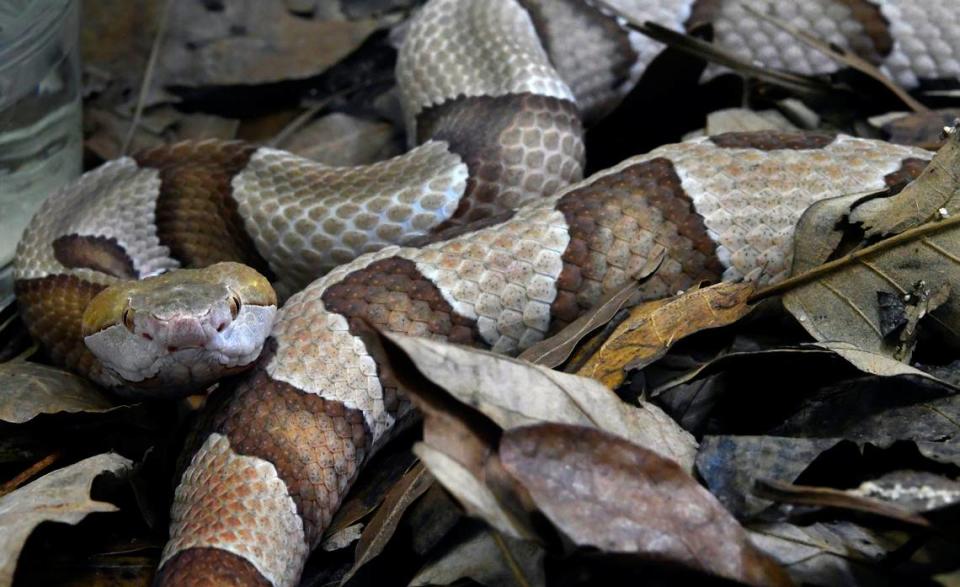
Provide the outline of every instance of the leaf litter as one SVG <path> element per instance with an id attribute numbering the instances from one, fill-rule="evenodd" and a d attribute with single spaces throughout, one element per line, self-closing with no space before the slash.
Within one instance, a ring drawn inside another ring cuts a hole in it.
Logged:
<path id="1" fill-rule="evenodd" d="M 637 26 L 679 50 L 729 66 L 749 84 L 690 84 L 690 113 L 675 105 L 675 94 L 658 104 L 627 99 L 622 110 L 588 133 L 588 142 L 633 155 L 697 129 L 816 128 L 869 133 L 939 151 L 919 180 L 882 193 L 856 193 L 816 204 L 798 222 L 792 279 L 758 291 L 749 283 L 707 284 L 665 300 L 638 303 L 635 286 L 658 270 L 662 253 L 593 311 L 515 359 L 433 341 L 369 332 L 382 372 L 398 383 L 419 410 L 364 470 L 304 573 L 303 585 L 464 584 L 500 585 L 675 584 L 683 577 L 702 583 L 854 585 L 947 584 L 960 574 L 957 515 L 960 438 L 958 333 L 960 148 L 956 132 L 939 135 L 958 112 L 946 92 L 906 95 L 869 64 L 848 53 L 832 56 L 880 80 L 890 92 L 859 91 L 855 78 L 799 76 L 742 62 L 702 40 L 649 23 Z M 392 76 L 395 51 L 385 31 L 403 19 L 416 3 L 405 0 L 267 2 L 241 11 L 239 3 L 150 1 L 138 4 L 107 2 L 84 4 L 85 107 L 88 166 L 130 150 L 188 138 L 239 138 L 286 148 L 330 165 L 356 165 L 387 158 L 403 149 Z M 125 405 L 72 376 L 53 370 L 39 354 L 23 360 L 24 327 L 4 308 L 0 375 L 0 500 L 17 519 L 3 518 L 3 584 L 148 584 L 160 555 L 177 455 L 204 399 L 172 405 Z M 127 491 L 104 491 L 106 471 L 121 475 Z M 932 96 L 955 109 L 931 110 L 915 100 Z M 906 105 L 918 113 L 875 116 Z M 167 9 L 170 17 L 161 36 L 160 15 Z M 671 85 L 682 78 L 679 67 L 671 69 Z"/>

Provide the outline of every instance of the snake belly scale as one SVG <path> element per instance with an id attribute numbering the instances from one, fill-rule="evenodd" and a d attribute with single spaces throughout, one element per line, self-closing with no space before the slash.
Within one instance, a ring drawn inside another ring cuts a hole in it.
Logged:
<path id="1" fill-rule="evenodd" d="M 611 108 L 661 49 L 586 2 L 570 0 L 431 0 L 414 16 L 400 51 L 397 72 L 410 137 L 420 143 L 403 156 L 370 166 L 346 169 L 326 167 L 275 149 L 212 141 L 173 145 L 107 163 L 49 199 L 25 234 L 18 252 L 15 282 L 27 325 L 53 359 L 117 391 L 141 392 L 167 385 L 149 356 L 171 356 L 208 344 L 226 369 L 252 368 L 212 411 L 175 492 L 170 533 L 156 581 L 159 585 L 293 585 L 360 467 L 411 407 L 381 373 L 358 333 L 366 325 L 514 354 L 557 331 L 629 279 L 661 246 L 668 251 L 662 267 L 643 288 L 648 298 L 666 296 L 701 280 L 737 279 L 778 280 L 789 270 L 793 226 L 804 209 L 821 198 L 890 186 L 915 176 L 931 156 L 927 151 L 827 133 L 736 133 L 664 146 L 581 181 L 584 158 L 581 123 Z M 960 34 L 947 18 L 949 0 L 812 0 L 793 8 L 777 2 L 774 13 L 863 54 L 906 86 L 959 77 Z M 767 28 L 731 0 L 609 0 L 620 11 L 678 28 L 713 27 L 716 41 L 748 58 L 808 73 L 826 71 L 831 65 Z M 181 306 L 176 324 L 128 305 L 151 294 L 149 290 L 112 300 L 110 287 L 209 265 L 232 279 L 224 290 L 209 290 L 214 308 L 197 317 Z M 138 360 L 109 364 L 83 340 L 112 328 L 117 338 L 128 330 L 138 342 L 104 343 L 125 345 Z M 246 348 L 225 360 L 231 340 L 273 321 L 262 350 Z M 233 262 L 243 262 L 268 277 L 278 295 L 273 297 Z M 178 377 L 198 386 L 212 377 L 212 368 L 183 372 Z"/>

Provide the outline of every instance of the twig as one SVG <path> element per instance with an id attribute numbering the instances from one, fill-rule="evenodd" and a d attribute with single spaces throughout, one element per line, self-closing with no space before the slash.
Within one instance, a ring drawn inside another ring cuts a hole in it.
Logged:
<path id="1" fill-rule="evenodd" d="M 798 92 L 822 94 L 835 90 L 830 84 L 811 77 L 760 66 L 746 61 L 728 52 L 714 44 L 681 32 L 675 31 L 653 22 L 639 22 L 630 15 L 618 9 L 605 0 L 596 0 L 604 9 L 624 20 L 628 27 L 680 51 L 729 68 L 746 76 L 751 76 Z"/>
<path id="2" fill-rule="evenodd" d="M 858 55 L 850 52 L 846 49 L 820 39 L 808 32 L 800 29 L 783 20 L 768 14 L 763 13 L 749 5 L 743 3 L 743 8 L 755 16 L 786 32 L 805 44 L 832 59 L 859 71 L 881 83 L 902 101 L 906 105 L 915 112 L 919 113 L 930 112 L 928 108 L 916 100 L 873 65 Z"/>
<path id="3" fill-rule="evenodd" d="M 15 490 L 28 480 L 35 476 L 55 462 L 61 456 L 59 451 L 55 451 L 38 461 L 17 475 L 0 486 L 0 497 L 1 497 Z"/>
<path id="4" fill-rule="evenodd" d="M 376 84 L 391 81 L 392 78 L 376 78 L 350 86 L 334 92 L 321 99 L 315 104 L 306 109 L 283 128 L 273 137 L 264 144 L 269 147 L 278 147 L 329 105 L 333 100 Z"/>
<path id="5" fill-rule="evenodd" d="M 815 267 L 809 270 L 780 282 L 764 287 L 752 295 L 747 302 L 752 303 L 775 295 L 779 295 L 800 286 L 804 285 L 825 275 L 839 270 L 858 262 L 862 259 L 919 239 L 926 235 L 942 231 L 960 224 L 960 216 L 953 216 L 942 220 L 929 222 L 885 239 L 870 246 L 860 249 L 842 257 Z"/>
<path id="6" fill-rule="evenodd" d="M 165 36 L 172 5 L 176 0 L 166 0 L 147 64 L 142 81 L 134 114 L 130 127 L 122 145 L 121 154 L 126 155 L 131 144 L 142 115 L 147 92 L 150 86 L 163 37 Z"/>

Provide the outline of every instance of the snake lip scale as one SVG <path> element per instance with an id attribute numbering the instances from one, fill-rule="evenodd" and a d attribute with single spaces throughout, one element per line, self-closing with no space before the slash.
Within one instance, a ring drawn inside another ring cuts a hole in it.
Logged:
<path id="1" fill-rule="evenodd" d="M 917 175 L 932 155 L 927 151 L 828 133 L 733 133 L 664 146 L 583 179 L 582 125 L 612 108 L 662 49 L 581 0 L 431 0 L 413 17 L 398 55 L 397 74 L 409 137 L 418 144 L 399 157 L 364 167 L 332 168 L 277 150 L 237 142 L 199 141 L 166 146 L 106 163 L 50 197 L 23 235 L 15 263 L 16 289 L 25 323 L 51 359 L 120 393 L 166 395 L 196 388 L 226 371 L 249 370 L 211 409 L 173 498 L 170 533 L 157 577 L 157 585 L 293 585 L 365 459 L 382 444 L 411 408 L 357 336 L 364 325 L 514 354 L 557 331 L 625 282 L 661 247 L 668 251 L 659 271 L 642 286 L 646 298 L 666 296 L 702 280 L 743 279 L 772 282 L 789 272 L 793 226 L 808 205 L 826 197 L 898 184 Z M 905 87 L 960 77 L 960 37 L 949 0 L 810 0 L 769 5 L 776 15 L 863 55 Z M 749 60 L 804 73 L 829 72 L 835 65 L 761 22 L 742 5 L 767 8 L 762 0 L 607 0 L 620 11 L 680 29 L 711 25 L 715 42 Z M 201 355 L 200 367 L 183 360 Z"/>

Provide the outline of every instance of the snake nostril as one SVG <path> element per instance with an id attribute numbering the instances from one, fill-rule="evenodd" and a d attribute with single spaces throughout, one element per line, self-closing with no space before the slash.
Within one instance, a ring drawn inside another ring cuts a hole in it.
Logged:
<path id="1" fill-rule="evenodd" d="M 153 340 L 153 336 L 146 332 L 145 332 L 141 334 L 143 338 L 149 341 L 151 341 Z"/>
<path id="2" fill-rule="evenodd" d="M 216 330 L 218 333 L 224 331 L 227 325 L 227 322 L 223 322 L 217 326 Z"/>
<path id="3" fill-rule="evenodd" d="M 169 346 L 168 345 L 167 350 L 169 353 L 173 353 L 177 351 L 179 347 L 175 346 Z"/>

